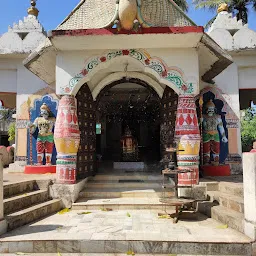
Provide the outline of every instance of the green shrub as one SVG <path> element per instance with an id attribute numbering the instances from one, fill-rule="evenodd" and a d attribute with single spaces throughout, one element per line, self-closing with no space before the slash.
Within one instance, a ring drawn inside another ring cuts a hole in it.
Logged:
<path id="1" fill-rule="evenodd" d="M 9 136 L 8 140 L 11 141 L 15 140 L 16 125 L 14 122 L 10 124 L 8 130 L 8 136 Z"/>
<path id="2" fill-rule="evenodd" d="M 247 152 L 251 150 L 252 148 L 253 141 L 256 140 L 256 115 L 252 113 L 252 109 L 249 108 L 244 111 L 244 116 L 242 117 L 241 124 L 241 132 L 242 148 L 243 152 Z"/>

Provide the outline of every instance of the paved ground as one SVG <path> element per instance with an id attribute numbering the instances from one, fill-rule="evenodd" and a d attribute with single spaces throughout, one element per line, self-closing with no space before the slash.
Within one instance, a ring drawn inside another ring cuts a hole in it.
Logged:
<path id="1" fill-rule="evenodd" d="M 57 254 L 57 253 L 36 254 L 30 253 L 26 253 L 28 254 L 23 254 L 21 255 L 38 256 L 126 256 L 130 254 L 124 253 L 126 254 L 121 254 L 103 253 L 104 254 L 100 253 L 61 253 Z M 188 256 L 190 255 L 176 254 L 134 254 L 134 256 Z M 17 254 L 1 254 L 1 256 L 17 256 Z M 207 254 L 205 255 L 192 255 L 195 256 L 214 256 L 212 255 Z M 217 256 L 221 256 L 223 255 L 219 255 Z M 233 255 L 228 255 L 231 256 Z"/>
<path id="2" fill-rule="evenodd" d="M 121 254 L 103 253 L 104 254 L 100 253 L 61 253 L 57 254 L 57 253 L 36 254 L 30 253 L 26 253 L 28 254 L 23 254 L 21 255 L 38 256 L 126 256 L 130 254 L 124 253 L 126 254 Z M 188 256 L 190 255 L 176 254 L 134 254 L 134 256 Z M 1 256 L 17 256 L 17 254 L 1 254 Z M 212 255 L 207 254 L 205 255 L 192 255 L 195 256 L 214 256 Z M 223 255 L 219 255 L 217 256 L 221 256 Z M 233 255 L 228 255 L 231 256 Z"/>
<path id="3" fill-rule="evenodd" d="M 0 241 L 17 241 L 40 240 L 62 240 L 77 240 L 81 239 L 98 240 L 139 240 L 160 241 L 209 242 L 246 243 L 251 241 L 246 236 L 230 228 L 226 228 L 220 223 L 203 215 L 199 214 L 192 219 L 188 220 L 180 220 L 177 224 L 173 224 L 172 219 L 160 219 L 157 215 L 158 211 L 154 210 L 123 210 L 119 211 L 92 211 L 88 214 L 79 214 L 83 211 L 73 211 L 63 214 L 56 214 L 30 225 L 25 226 L 8 233 L 3 236 Z"/>
<path id="4" fill-rule="evenodd" d="M 12 183 L 21 182 L 19 181 L 37 180 L 43 180 L 52 179 L 52 180 L 56 178 L 56 174 L 36 174 L 35 175 L 33 174 L 28 175 L 23 173 L 8 173 L 8 169 L 4 169 L 3 174 L 3 183 L 4 185 Z"/>

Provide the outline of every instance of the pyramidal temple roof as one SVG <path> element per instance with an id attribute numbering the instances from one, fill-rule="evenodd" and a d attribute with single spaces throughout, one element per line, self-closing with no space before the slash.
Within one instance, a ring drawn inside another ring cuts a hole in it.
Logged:
<path id="1" fill-rule="evenodd" d="M 31 5 L 28 9 L 28 15 L 21 20 L 17 23 L 13 23 L 13 27 L 9 26 L 7 31 L 0 39 L 0 55 L 11 54 L 28 54 L 32 52 L 36 47 L 46 39 L 47 35 L 43 27 L 37 18 L 39 12 L 36 6 L 36 1 L 32 0 Z"/>
<path id="2" fill-rule="evenodd" d="M 127 0 L 81 0 L 81 1 L 64 21 L 58 26 L 56 30 L 65 30 L 88 29 L 106 28 L 114 25 L 121 18 L 120 12 L 127 7 Z M 139 22 L 142 27 L 172 27 L 195 26 L 195 24 L 175 3 L 171 0 L 129 0 L 129 4 L 134 1 L 134 5 L 131 11 L 135 13 L 135 20 Z"/>

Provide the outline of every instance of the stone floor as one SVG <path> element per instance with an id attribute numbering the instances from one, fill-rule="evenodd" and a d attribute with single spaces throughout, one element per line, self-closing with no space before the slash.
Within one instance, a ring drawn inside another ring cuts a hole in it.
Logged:
<path id="1" fill-rule="evenodd" d="M 39 256 L 125 256 L 129 255 L 129 253 L 121 254 L 117 253 L 112 254 L 112 253 L 91 253 L 58 253 L 60 254 L 52 253 L 42 253 L 44 254 L 39 253 L 37 254 L 29 253 L 27 254 L 20 254 L 20 255 Z M 189 255 L 179 254 L 150 254 L 146 253 L 148 254 L 134 254 L 134 256 L 187 256 Z M 1 254 L 1 256 L 17 256 L 17 254 Z M 212 255 L 207 254 L 205 255 L 192 255 L 195 256 L 214 256 Z M 234 255 L 228 255 L 231 256 L 236 256 Z M 223 255 L 218 255 L 221 256 Z"/>
<path id="2" fill-rule="evenodd" d="M 54 180 L 56 178 L 56 174 L 49 174 L 51 173 L 45 174 L 32 174 L 28 175 L 23 173 L 8 173 L 8 169 L 6 167 L 3 172 L 3 184 L 5 185 L 10 183 L 21 182 L 19 181 L 37 180 L 46 180 L 50 179 Z"/>
<path id="3" fill-rule="evenodd" d="M 217 255 L 250 255 L 250 239 L 243 234 L 226 227 L 222 224 L 201 214 L 195 214 L 191 219 L 191 214 L 187 215 L 185 220 L 180 220 L 177 224 L 173 224 L 172 219 L 159 219 L 157 210 L 129 210 L 105 211 L 106 209 L 99 211 L 91 211 L 81 215 L 82 211 L 72 211 L 62 214 L 55 214 L 35 223 L 25 226 L 3 235 L 0 239 L 0 253 L 10 252 L 11 253 L 19 252 L 28 253 L 48 253 L 52 252 L 69 253 L 126 253 L 130 250 L 143 254 L 148 253 L 179 253 L 189 255 L 205 254 L 212 253 L 208 250 L 215 245 L 217 246 L 213 251 L 219 253 Z M 165 248 L 168 243 L 173 243 L 172 247 Z"/>

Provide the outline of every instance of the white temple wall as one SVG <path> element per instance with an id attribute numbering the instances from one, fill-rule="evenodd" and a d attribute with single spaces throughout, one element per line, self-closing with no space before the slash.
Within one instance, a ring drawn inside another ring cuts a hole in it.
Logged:
<path id="1" fill-rule="evenodd" d="M 198 85 L 199 77 L 199 69 L 198 54 L 196 49 L 143 49 L 149 54 L 151 58 L 156 57 L 160 59 L 170 68 L 177 68 L 181 70 L 184 75 L 185 81 L 192 81 Z M 57 56 L 56 65 L 56 93 L 60 92 L 60 87 L 67 85 L 72 78 L 80 72 L 85 66 L 85 62 L 94 57 L 100 57 L 108 51 L 96 50 L 91 51 L 73 51 L 59 52 Z M 115 72 L 123 72 L 125 68 L 125 63 L 127 63 L 123 60 L 121 61 L 117 61 L 115 65 L 107 66 L 103 63 L 104 72 L 95 72 L 96 75 L 92 77 L 89 87 L 92 89 L 94 87 L 104 78 L 109 74 Z M 128 71 L 134 71 L 143 72 L 144 68 L 143 66 L 138 64 L 135 61 L 131 63 L 129 61 Z M 195 93 L 198 93 L 199 86 L 197 86 Z M 97 67 L 97 70 L 100 70 L 100 67 Z M 108 50 L 111 52 L 114 50 Z"/>
<path id="2" fill-rule="evenodd" d="M 1 58 L 0 61 L 0 92 L 17 93 L 17 100 L 16 102 L 17 114 L 19 114 L 20 108 L 23 103 L 28 99 L 29 95 L 33 94 L 39 90 L 48 86 L 48 85 L 28 70 L 24 67 L 22 62 L 24 58 Z"/>
<path id="3" fill-rule="evenodd" d="M 235 63 L 237 64 L 238 68 L 238 73 L 239 89 L 256 89 L 255 75 L 256 73 L 256 51 L 250 51 L 250 54 L 246 53 L 246 51 L 241 55 L 236 55 L 232 56 Z"/>
<path id="4" fill-rule="evenodd" d="M 21 105 L 25 103 L 30 95 L 35 93 L 41 89 L 42 89 L 48 86 L 45 82 L 40 79 L 31 72 L 24 67 L 22 63 L 20 63 L 17 67 L 17 115 L 18 117 L 22 110 Z"/>
<path id="5" fill-rule="evenodd" d="M 240 119 L 240 114 L 239 93 L 239 83 L 238 68 L 236 64 L 237 63 L 234 63 L 231 65 L 220 74 L 216 77 L 214 79 L 215 82 L 217 87 L 221 90 L 223 94 L 222 95 L 226 101 L 229 106 L 236 116 L 239 121 Z M 234 130 L 232 135 L 233 139 L 232 142 L 236 142 L 232 144 L 230 149 L 229 147 L 229 151 L 233 153 L 237 153 L 241 155 L 242 151 L 241 143 L 240 128 L 240 123 L 238 123 L 238 127 L 236 131 Z"/>
<path id="6" fill-rule="evenodd" d="M 238 72 L 237 65 L 234 63 L 231 65 L 216 77 L 215 76 L 214 80 L 217 86 L 218 87 L 223 91 L 224 95 L 223 95 L 229 105 L 238 117 L 240 116 L 239 94 L 239 87 Z"/>
<path id="7" fill-rule="evenodd" d="M 249 67 L 239 68 L 238 75 L 239 73 L 239 89 L 256 89 L 256 83 L 255 78 L 256 70 L 256 66 L 254 67 Z"/>
<path id="8" fill-rule="evenodd" d="M 16 93 L 17 91 L 17 65 L 19 61 L 20 60 L 12 59 L 0 58 L 0 82 L 1 80 L 0 87 L 0 92 L 5 92 Z"/>

